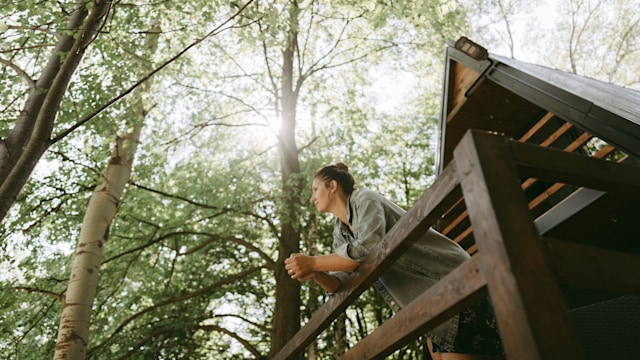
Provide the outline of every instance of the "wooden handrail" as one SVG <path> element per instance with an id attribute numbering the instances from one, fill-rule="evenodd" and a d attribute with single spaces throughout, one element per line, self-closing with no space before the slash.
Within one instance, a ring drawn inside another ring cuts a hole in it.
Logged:
<path id="1" fill-rule="evenodd" d="M 430 288 L 395 315 L 358 343 L 341 357 L 340 360 L 383 359 L 396 350 L 422 335 L 481 299 L 487 296 L 486 285 L 484 278 L 478 269 L 476 256 L 461 265 Z"/>

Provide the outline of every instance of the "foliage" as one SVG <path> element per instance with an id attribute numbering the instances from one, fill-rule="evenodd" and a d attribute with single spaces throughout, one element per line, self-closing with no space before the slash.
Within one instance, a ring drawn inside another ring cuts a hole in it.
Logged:
<path id="1" fill-rule="evenodd" d="M 94 112 L 122 94 L 139 80 L 140 43 L 152 20 L 159 20 L 162 30 L 154 63 L 162 64 L 199 39 L 205 39 L 154 76 L 153 107 L 148 114 L 132 179 L 109 234 L 92 321 L 88 357 L 95 359 L 133 358 L 200 359 L 260 358 L 269 352 L 275 281 L 273 274 L 281 230 L 277 213 L 286 195 L 281 192 L 278 148 L 280 71 L 285 30 L 292 26 L 298 33 L 295 81 L 299 80 L 296 137 L 302 169 L 298 176 L 303 186 L 296 225 L 303 235 L 302 252 L 331 252 L 332 219 L 315 213 L 309 202 L 309 178 L 320 166 L 342 160 L 352 168 L 360 185 L 383 193 L 408 209 L 433 179 L 436 125 L 439 112 L 443 42 L 469 32 L 463 17 L 466 10 L 497 14 L 498 1 L 477 1 L 474 8 L 451 1 L 254 1 L 243 11 L 241 19 L 213 37 L 205 36 L 245 4 L 237 2 L 188 0 L 147 3 L 114 2 L 107 22 L 88 50 L 63 101 L 53 132 L 55 141 L 0 228 L 1 310 L 5 324 L 0 335 L 0 345 L 10 359 L 51 357 L 69 269 L 87 201 L 94 186 L 102 180 L 109 149 L 129 115 L 125 101 L 117 101 L 93 117 Z M 27 89 L 7 63 L 8 58 L 35 78 L 75 2 L 2 2 L 0 70 L 0 138 L 5 138 L 20 111 Z M 348 341 L 352 345 L 391 315 L 375 292 L 367 291 L 347 312 Z M 613 48 L 593 50 L 603 64 L 619 64 L 617 68 L 600 67 L 611 81 L 637 87 L 637 79 L 632 79 L 636 45 L 630 36 Z M 470 22 L 485 20 L 485 32 L 471 32 L 469 37 L 488 47 L 506 42 L 504 20 L 512 23 L 526 4 L 512 0 L 513 10 L 501 19 L 469 17 Z M 303 284 L 302 323 L 327 296 L 312 285 Z M 318 359 L 334 359 L 335 334 L 331 328 L 321 335 L 316 345 Z M 393 355 L 397 358 L 418 358 L 423 350 L 417 342 Z M 620 12 L 617 27 L 637 23 L 637 12 Z M 593 65 L 583 56 L 576 56 L 576 69 L 586 72 Z M 513 36 L 514 55 L 524 48 L 517 36 Z M 291 24 L 290 5 L 297 4 L 298 18 Z M 490 26 L 497 26 L 499 36 L 489 36 Z M 612 53 L 627 54 L 615 61 L 608 58 Z"/>

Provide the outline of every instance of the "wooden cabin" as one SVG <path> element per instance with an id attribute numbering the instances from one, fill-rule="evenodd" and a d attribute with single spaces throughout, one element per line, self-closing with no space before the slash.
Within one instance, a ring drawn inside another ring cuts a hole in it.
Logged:
<path id="1" fill-rule="evenodd" d="M 640 93 L 595 80 L 490 54 L 480 46 L 464 37 L 446 47 L 437 178 L 408 212 L 385 237 L 382 245 L 371 252 L 342 290 L 327 302 L 277 355 L 275 359 L 289 359 L 300 353 L 384 271 L 428 227 L 434 227 L 457 242 L 471 254 L 471 258 L 344 354 L 341 359 L 382 359 L 471 304 L 489 294 L 493 303 L 507 359 L 640 359 L 635 349 L 640 342 L 640 180 Z"/>

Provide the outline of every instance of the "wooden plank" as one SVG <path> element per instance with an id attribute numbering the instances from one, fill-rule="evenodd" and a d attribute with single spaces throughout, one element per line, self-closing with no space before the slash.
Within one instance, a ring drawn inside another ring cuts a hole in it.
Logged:
<path id="1" fill-rule="evenodd" d="M 506 355 L 511 359 L 525 360 L 530 359 L 580 359 L 584 357 L 569 322 L 566 303 L 555 279 L 547 264 L 547 260 L 525 198 L 520 186 L 519 177 L 510 161 L 509 141 L 500 137 L 471 130 L 465 136 L 454 152 L 459 176 L 478 248 L 479 267 L 486 280 L 489 293 L 492 299 Z"/>
<path id="2" fill-rule="evenodd" d="M 538 122 L 527 131 L 524 135 L 519 138 L 519 141 L 524 142 L 528 141 L 535 134 L 554 117 L 554 114 L 550 112 L 547 112 Z"/>
<path id="3" fill-rule="evenodd" d="M 448 121 L 455 116 L 459 109 L 463 106 L 467 99 L 464 95 L 470 85 L 475 81 L 479 74 L 479 73 L 472 69 L 467 67 L 463 64 L 458 62 L 452 61 L 453 75 L 452 84 L 450 87 L 451 95 L 450 113 L 453 114 L 448 117 Z"/>
<path id="4" fill-rule="evenodd" d="M 399 312 L 358 343 L 340 358 L 342 360 L 383 359 L 388 355 L 417 338 L 468 307 L 487 296 L 486 288 L 484 279 L 478 270 L 477 257 L 473 257 L 461 265 L 430 288 Z"/>
<path id="5" fill-rule="evenodd" d="M 549 147 L 563 135 L 573 127 L 572 123 L 566 122 L 564 124 L 557 129 L 546 139 L 540 145 L 540 146 L 545 147 Z"/>
<path id="6" fill-rule="evenodd" d="M 570 286 L 587 289 L 603 290 L 621 294 L 640 293 L 640 255 L 632 254 L 553 239 L 545 239 L 545 244 L 552 260 L 552 268 L 559 282 Z"/>
<path id="7" fill-rule="evenodd" d="M 543 203 L 547 199 L 557 192 L 561 190 L 567 184 L 560 183 L 556 183 L 551 186 L 541 193 L 535 198 L 529 202 L 529 208 L 533 209 Z M 593 158 L 603 158 L 611 154 L 616 149 L 608 144 L 601 149 L 593 155 Z M 570 149 L 576 146 L 578 142 L 584 144 L 585 139 L 592 137 L 587 133 L 583 133 L 582 136 L 577 139 L 564 150 L 567 151 L 574 151 Z M 523 182 L 521 188 L 525 190 L 536 182 L 539 179 L 530 178 Z"/>
<path id="8" fill-rule="evenodd" d="M 509 148 L 508 152 L 512 154 L 514 164 L 518 169 L 519 173 L 524 176 L 529 176 L 548 181 L 576 185 L 604 191 L 627 194 L 633 196 L 640 196 L 640 167 L 613 162 L 584 156 L 559 150 L 543 148 L 530 144 L 507 140 Z"/>
<path id="9" fill-rule="evenodd" d="M 450 232 L 457 226 L 466 218 L 466 211 L 464 211 L 459 215 L 455 218 L 455 219 L 447 221 L 444 227 L 438 230 L 442 233 L 446 235 Z M 463 206 L 462 204 L 463 200 L 461 197 L 452 208 L 447 210 L 446 214 L 451 214 L 455 211 L 456 211 L 459 206 Z"/>
<path id="10" fill-rule="evenodd" d="M 288 359 L 300 352 L 314 340 L 324 329 L 365 291 L 394 261 L 438 220 L 443 212 L 450 208 L 461 196 L 461 190 L 455 172 L 455 161 L 452 161 L 435 181 L 422 195 L 415 204 L 395 225 L 361 263 L 350 279 L 342 287 L 339 292 L 330 297 L 327 301 L 280 351 L 273 359 Z"/>
<path id="11" fill-rule="evenodd" d="M 474 232 L 471 226 L 467 228 L 456 237 L 453 240 L 458 243 L 462 242 L 465 239 Z"/>
<path id="12" fill-rule="evenodd" d="M 578 137 L 570 144 L 566 147 L 565 146 L 564 151 L 571 152 L 573 152 L 585 145 L 585 144 L 594 137 L 589 133 L 585 132 Z"/>
<path id="13" fill-rule="evenodd" d="M 550 197 L 561 189 L 567 185 L 560 183 L 554 183 L 554 184 L 545 190 L 537 196 L 537 197 L 530 201 L 528 205 L 530 209 L 532 209 L 538 206 Z"/>

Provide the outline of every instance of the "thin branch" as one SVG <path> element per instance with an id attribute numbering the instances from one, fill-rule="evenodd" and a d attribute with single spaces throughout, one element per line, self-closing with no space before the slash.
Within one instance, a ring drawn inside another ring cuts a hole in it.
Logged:
<path id="1" fill-rule="evenodd" d="M 274 96 L 274 108 L 276 112 L 276 116 L 280 117 L 279 111 L 280 105 L 280 99 L 278 89 L 278 84 L 275 77 L 274 73 L 271 67 L 271 63 L 269 59 L 268 52 L 268 47 L 265 39 L 262 42 L 262 51 L 264 58 L 265 64 L 267 68 L 268 77 L 271 84 L 272 89 L 272 93 Z M 258 26 L 261 33 L 263 33 L 262 23 L 258 22 Z"/>
<path id="2" fill-rule="evenodd" d="M 233 338 L 237 341 L 241 343 L 244 347 L 254 355 L 256 359 L 266 359 L 266 357 L 259 352 L 255 347 L 251 345 L 248 341 L 241 337 L 236 333 L 222 327 L 214 325 L 203 325 L 199 327 L 202 330 L 212 331 L 216 331 L 221 332 Z"/>
<path id="3" fill-rule="evenodd" d="M 130 182 L 130 185 L 138 188 L 144 190 L 166 197 L 175 199 L 183 201 L 190 204 L 201 208 L 208 209 L 220 210 L 224 212 L 227 212 L 226 208 L 222 209 L 218 206 L 209 205 L 204 203 L 198 202 L 179 195 L 173 194 L 168 193 L 160 190 L 150 188 L 135 182 Z"/>
<path id="4" fill-rule="evenodd" d="M 54 299 L 46 306 L 36 320 L 32 322 L 30 326 L 22 332 L 21 336 L 14 341 L 13 343 L 17 344 L 21 344 L 23 340 L 27 337 L 30 332 L 38 326 L 48 314 L 54 306 L 59 302 L 56 301 L 61 299 Z"/>
<path id="5" fill-rule="evenodd" d="M 139 350 L 145 345 L 150 342 L 155 338 L 161 335 L 170 334 L 176 331 L 174 326 L 170 326 L 168 327 L 164 327 L 151 332 L 146 332 L 145 337 L 131 347 L 128 352 L 118 358 L 118 360 L 122 360 L 130 358 L 133 355 L 138 354 Z"/>
<path id="6" fill-rule="evenodd" d="M 12 69 L 17 73 L 26 81 L 28 85 L 31 90 L 35 89 L 36 85 L 35 81 L 21 68 L 17 65 L 10 61 L 0 57 L 0 63 L 7 65 L 8 67 Z"/>
<path id="7" fill-rule="evenodd" d="M 311 146 L 315 141 L 319 139 L 319 136 L 314 136 L 309 142 L 303 146 L 301 146 L 298 150 L 298 152 L 299 154 L 307 148 Z"/>
<path id="8" fill-rule="evenodd" d="M 281 241 L 281 237 L 278 228 L 274 222 L 268 217 L 266 216 L 262 216 L 255 213 L 250 212 L 246 211 L 248 212 L 242 212 L 242 214 L 251 216 L 256 218 L 257 219 L 264 221 L 271 230 L 271 231 L 273 235 L 279 242 Z"/>
<path id="9" fill-rule="evenodd" d="M 185 301 L 198 296 L 203 295 L 211 291 L 239 280 L 252 274 L 262 269 L 264 267 L 258 266 L 246 270 L 210 285 L 187 294 L 167 299 L 144 309 L 136 313 L 125 320 L 119 325 L 103 343 L 97 345 L 97 346 L 91 350 L 94 351 L 109 344 L 115 337 L 119 333 L 129 324 L 138 318 L 150 312 L 165 306 Z"/>
<path id="10" fill-rule="evenodd" d="M 132 253 L 138 252 L 163 241 L 171 238 L 175 236 L 188 235 L 204 235 L 206 234 L 184 231 L 178 231 L 176 232 L 171 232 L 163 235 L 151 240 L 146 243 L 120 253 L 113 256 L 103 261 L 103 264 L 105 264 Z M 205 235 L 210 235 L 209 233 Z"/>
<path id="11" fill-rule="evenodd" d="M 152 71 L 139 80 L 123 92 L 109 101 L 86 117 L 67 129 L 63 131 L 52 139 L 50 143 L 55 143 L 66 137 L 72 132 L 94 118 L 100 113 L 118 101 L 123 98 L 163 69 L 174 62 L 192 48 L 198 45 L 207 39 L 229 29 L 238 27 L 234 26 L 224 27 L 236 17 L 250 4 L 255 0 L 250 0 L 239 8 L 239 10 L 229 18 L 202 37 L 196 40 Z"/>
<path id="12" fill-rule="evenodd" d="M 260 249 L 251 243 L 240 238 L 232 236 L 220 236 L 215 234 L 210 236 L 208 239 L 182 253 L 178 252 L 178 255 L 186 256 L 194 253 L 202 249 L 208 245 L 215 242 L 222 241 L 227 241 L 235 243 L 243 246 L 252 251 L 257 253 L 261 258 L 267 262 L 267 268 L 271 270 L 275 269 L 275 261 L 271 259 L 271 257 Z"/>
<path id="13" fill-rule="evenodd" d="M 19 286 L 15 286 L 14 289 L 19 290 L 25 291 L 29 293 L 40 293 L 58 300 L 62 302 L 63 300 L 63 295 L 52 292 L 52 291 L 35 288 L 31 287 Z"/>
<path id="14" fill-rule="evenodd" d="M 214 317 L 218 318 L 227 317 L 231 317 L 239 319 L 245 322 L 246 323 L 250 324 L 263 331 L 267 332 L 271 331 L 271 329 L 264 325 L 256 323 L 256 322 L 236 314 L 215 314 Z"/>

